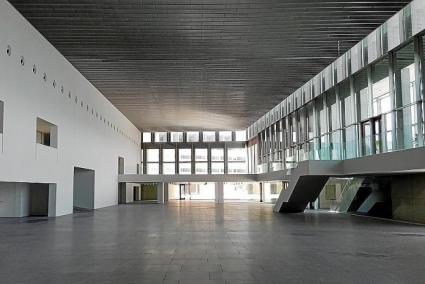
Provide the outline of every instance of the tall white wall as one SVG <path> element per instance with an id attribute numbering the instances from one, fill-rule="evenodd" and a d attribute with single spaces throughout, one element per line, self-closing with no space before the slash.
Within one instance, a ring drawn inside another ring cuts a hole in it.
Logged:
<path id="1" fill-rule="evenodd" d="M 56 215 L 72 214 L 73 194 L 73 166 L 95 170 L 95 208 L 117 204 L 118 198 L 117 188 L 118 156 L 125 157 L 125 173 L 136 173 L 136 164 L 140 162 L 140 131 L 121 113 L 93 86 L 33 27 L 5 0 L 0 0 L 0 100 L 4 102 L 4 129 L 0 151 L 0 181 L 23 182 L 56 183 Z M 58 126 L 58 149 L 36 144 L 36 120 L 37 116 Z M 6 54 L 9 45 L 11 49 L 11 55 Z M 21 64 L 21 55 L 24 59 L 24 65 Z M 43 79 L 45 72 L 48 80 Z M 36 74 L 32 71 L 36 66 Z"/>

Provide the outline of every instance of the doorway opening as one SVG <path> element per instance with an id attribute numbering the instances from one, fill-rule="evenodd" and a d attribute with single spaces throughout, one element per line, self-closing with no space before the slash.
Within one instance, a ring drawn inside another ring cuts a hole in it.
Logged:
<path id="1" fill-rule="evenodd" d="M 90 169 L 86 169 L 77 167 L 74 167 L 73 197 L 73 206 L 74 212 L 92 210 L 94 209 L 94 204 L 95 182 L 95 171 Z"/>
<path id="2" fill-rule="evenodd" d="M 138 186 L 133 186 L 133 194 L 134 202 L 158 202 L 158 184 L 154 183 L 147 183 L 145 184 L 141 184 Z"/>

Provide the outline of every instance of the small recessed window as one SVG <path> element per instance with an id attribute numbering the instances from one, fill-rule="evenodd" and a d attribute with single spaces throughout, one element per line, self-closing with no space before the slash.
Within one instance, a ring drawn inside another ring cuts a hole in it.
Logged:
<path id="1" fill-rule="evenodd" d="M 65 87 L 61 86 L 61 93 L 64 94 L 64 88 Z"/>
<path id="2" fill-rule="evenodd" d="M 32 70 L 35 75 L 37 72 L 37 68 L 34 64 Z"/>
<path id="3" fill-rule="evenodd" d="M 21 56 L 20 61 L 21 65 L 24 66 L 25 64 L 25 60 L 23 56 Z"/>
<path id="4" fill-rule="evenodd" d="M 6 51 L 7 55 L 10 56 L 11 56 L 11 47 L 12 46 L 8 45 Z"/>
<path id="5" fill-rule="evenodd" d="M 47 75 L 45 72 L 43 75 L 43 79 L 46 83 L 47 79 Z"/>
<path id="6" fill-rule="evenodd" d="M 79 97 L 75 96 L 75 101 L 76 105 L 78 102 L 78 98 Z"/>
<path id="7" fill-rule="evenodd" d="M 69 99 L 70 98 L 72 97 L 71 92 L 68 93 L 68 94 Z"/>
<path id="8" fill-rule="evenodd" d="M 56 81 L 54 80 L 52 84 L 55 89 L 56 87 Z"/>
<path id="9" fill-rule="evenodd" d="M 58 142 L 58 127 L 55 125 L 47 121 L 40 118 L 37 118 L 36 125 L 36 143 L 39 144 L 46 146 L 57 148 Z"/>

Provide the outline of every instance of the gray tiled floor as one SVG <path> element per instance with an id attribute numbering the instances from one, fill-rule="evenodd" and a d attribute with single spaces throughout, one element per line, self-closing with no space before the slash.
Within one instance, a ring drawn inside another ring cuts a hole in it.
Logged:
<path id="1" fill-rule="evenodd" d="M 286 215 L 273 213 L 271 205 L 248 203 L 229 203 L 222 205 L 206 202 L 175 202 L 165 206 L 150 204 L 121 205 L 98 210 L 93 213 L 83 213 L 47 220 L 19 219 L 0 219 L 0 283 L 205 283 L 421 283 L 425 283 L 425 227 L 351 216 L 326 213 L 308 212 L 304 214 Z"/>

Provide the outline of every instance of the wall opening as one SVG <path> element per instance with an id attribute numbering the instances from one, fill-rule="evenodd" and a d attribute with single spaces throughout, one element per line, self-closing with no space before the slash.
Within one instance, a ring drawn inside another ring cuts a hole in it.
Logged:
<path id="1" fill-rule="evenodd" d="M 0 182 L 0 217 L 41 217 L 56 216 L 56 184 L 34 183 Z"/>
<path id="2" fill-rule="evenodd" d="M 95 181 L 95 170 L 74 167 L 74 172 L 73 195 L 73 205 L 74 211 L 87 210 L 93 210 L 94 208 Z"/>
<path id="3" fill-rule="evenodd" d="M 46 146 L 57 148 L 58 142 L 58 127 L 55 125 L 47 121 L 40 118 L 37 118 L 36 127 L 36 143 L 39 144 Z"/>

